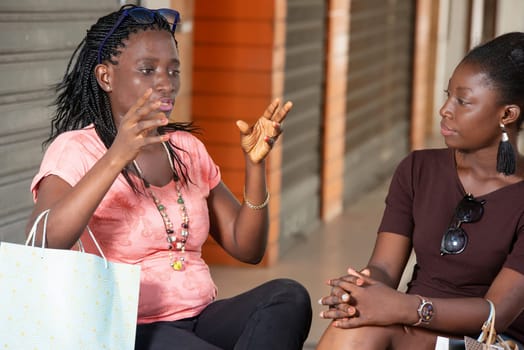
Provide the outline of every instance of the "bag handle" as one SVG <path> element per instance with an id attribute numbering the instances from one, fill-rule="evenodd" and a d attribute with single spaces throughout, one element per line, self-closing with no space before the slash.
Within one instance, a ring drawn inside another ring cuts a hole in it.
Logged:
<path id="1" fill-rule="evenodd" d="M 50 209 L 46 209 L 37 216 L 34 222 L 26 240 L 25 245 L 29 245 L 30 240 L 31 242 L 31 246 L 35 248 L 36 240 L 36 233 L 38 225 L 43 218 L 42 239 L 42 246 L 41 244 L 42 251 L 45 247 L 47 232 L 47 222 Z M 105 264 L 105 268 L 108 268 L 108 264 L 107 259 L 104 254 L 100 246 L 88 225 L 86 228 L 98 251 L 103 259 Z M 84 248 L 82 243 L 80 239 L 78 241 L 79 248 L 81 252 L 84 252 Z"/>
<path id="2" fill-rule="evenodd" d="M 496 317 L 495 307 L 492 301 L 488 299 L 486 299 L 490 306 L 490 312 L 488 318 L 484 323 L 481 329 L 481 333 L 477 339 L 478 342 L 484 343 L 489 346 L 494 344 L 498 345 L 502 347 L 506 350 L 518 350 L 518 347 L 512 342 L 506 341 L 501 337 L 497 334 L 495 327 L 495 315 Z"/>
<path id="3" fill-rule="evenodd" d="M 494 339 L 497 335 L 494 335 L 495 331 L 494 324 L 495 313 L 495 309 L 494 305 L 492 301 L 488 299 L 485 300 L 489 303 L 490 308 L 490 312 L 488 318 L 484 323 L 481 329 L 481 332 L 477 339 L 478 343 L 479 341 L 488 345 L 492 345 L 494 343 Z"/>

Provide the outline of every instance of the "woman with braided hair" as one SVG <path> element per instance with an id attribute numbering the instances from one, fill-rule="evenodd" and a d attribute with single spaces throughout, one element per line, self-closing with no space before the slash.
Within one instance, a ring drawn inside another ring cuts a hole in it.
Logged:
<path id="1" fill-rule="evenodd" d="M 518 134 L 523 122 L 524 106 L 524 33 L 516 32 L 502 35 L 471 50 L 456 67 L 445 90 L 445 101 L 440 110 L 441 129 L 447 148 L 413 151 L 401 162 L 393 176 L 386 200 L 386 205 L 372 254 L 367 266 L 358 270 L 349 267 L 348 274 L 329 280 L 332 292 L 318 301 L 327 307 L 320 316 L 332 321 L 319 341 L 318 350 L 345 349 L 379 350 L 392 349 L 434 350 L 438 335 L 451 338 L 464 348 L 464 336 L 477 337 L 494 304 L 496 330 L 505 338 L 524 344 L 524 159 L 518 150 Z M 413 247 L 417 261 L 406 293 L 397 289 Z"/>
<path id="2" fill-rule="evenodd" d="M 180 87 L 180 61 L 174 33 L 179 19 L 178 11 L 168 9 L 152 10 L 127 4 L 119 10 L 101 18 L 91 27 L 71 58 L 62 81 L 57 86 L 56 111 L 43 160 L 31 186 L 35 204 L 28 228 L 40 212 L 49 208 L 47 246 L 69 249 L 81 238 L 87 252 L 98 252 L 90 241 L 82 238 L 87 225 L 92 230 L 107 258 L 113 261 L 140 265 L 141 279 L 137 325 L 136 349 L 300 349 L 308 334 L 311 321 L 311 307 L 308 293 L 301 284 L 289 279 L 276 279 L 230 299 L 216 300 L 217 293 L 208 268 L 201 256 L 201 248 L 210 233 L 228 254 L 242 262 L 256 264 L 262 259 L 267 241 L 269 194 L 266 187 L 265 159 L 281 132 L 281 124 L 291 108 L 290 102 L 281 105 L 278 100 L 273 101 L 254 125 L 237 121 L 246 164 L 243 204 L 239 203 L 221 180 L 220 172 L 203 145 L 192 133 L 196 128 L 190 123 L 176 123 L 168 120 Z"/>

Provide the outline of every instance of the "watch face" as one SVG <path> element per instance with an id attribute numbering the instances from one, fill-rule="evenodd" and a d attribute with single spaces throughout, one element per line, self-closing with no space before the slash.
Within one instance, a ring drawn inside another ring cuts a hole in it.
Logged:
<path id="1" fill-rule="evenodd" d="M 421 305 L 419 315 L 422 321 L 426 322 L 430 321 L 432 317 L 434 312 L 433 305 L 429 302 L 425 302 Z"/>

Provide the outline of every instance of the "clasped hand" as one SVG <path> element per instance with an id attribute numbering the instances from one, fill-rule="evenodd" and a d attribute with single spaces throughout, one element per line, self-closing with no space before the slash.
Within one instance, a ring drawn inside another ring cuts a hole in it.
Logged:
<path id="1" fill-rule="evenodd" d="M 380 326 L 398 323 L 399 320 L 395 317 L 395 298 L 399 292 L 383 283 L 371 278 L 369 270 L 365 269 L 360 272 L 358 272 L 351 268 L 348 268 L 348 275 L 326 281 L 332 287 L 330 295 L 323 297 L 319 300 L 320 304 L 329 306 L 328 310 L 322 311 L 320 317 L 333 320 L 333 326 L 340 328 L 353 328 L 361 326 L 374 325 Z"/>

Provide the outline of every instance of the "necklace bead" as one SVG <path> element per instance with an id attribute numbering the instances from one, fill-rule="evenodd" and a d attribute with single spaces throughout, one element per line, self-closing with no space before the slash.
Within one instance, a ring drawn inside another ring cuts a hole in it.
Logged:
<path id="1" fill-rule="evenodd" d="M 169 217 L 165 206 L 160 201 L 156 195 L 152 190 L 149 183 L 144 177 L 142 172 L 135 159 L 133 160 L 133 164 L 139 177 L 140 177 L 149 195 L 152 199 L 158 211 L 162 218 L 167 236 L 166 239 L 168 243 L 170 266 L 176 271 L 180 271 L 184 270 L 186 264 L 186 260 L 184 255 L 186 242 L 189 236 L 189 218 L 182 194 L 178 176 L 177 176 L 173 166 L 173 159 L 165 143 L 162 144 L 166 152 L 173 175 L 173 180 L 175 184 L 175 189 L 177 193 L 177 205 L 178 203 L 182 221 L 179 236 L 178 238 L 173 228 L 173 224 Z M 175 257 L 172 249 L 176 249 L 178 252 Z"/>

